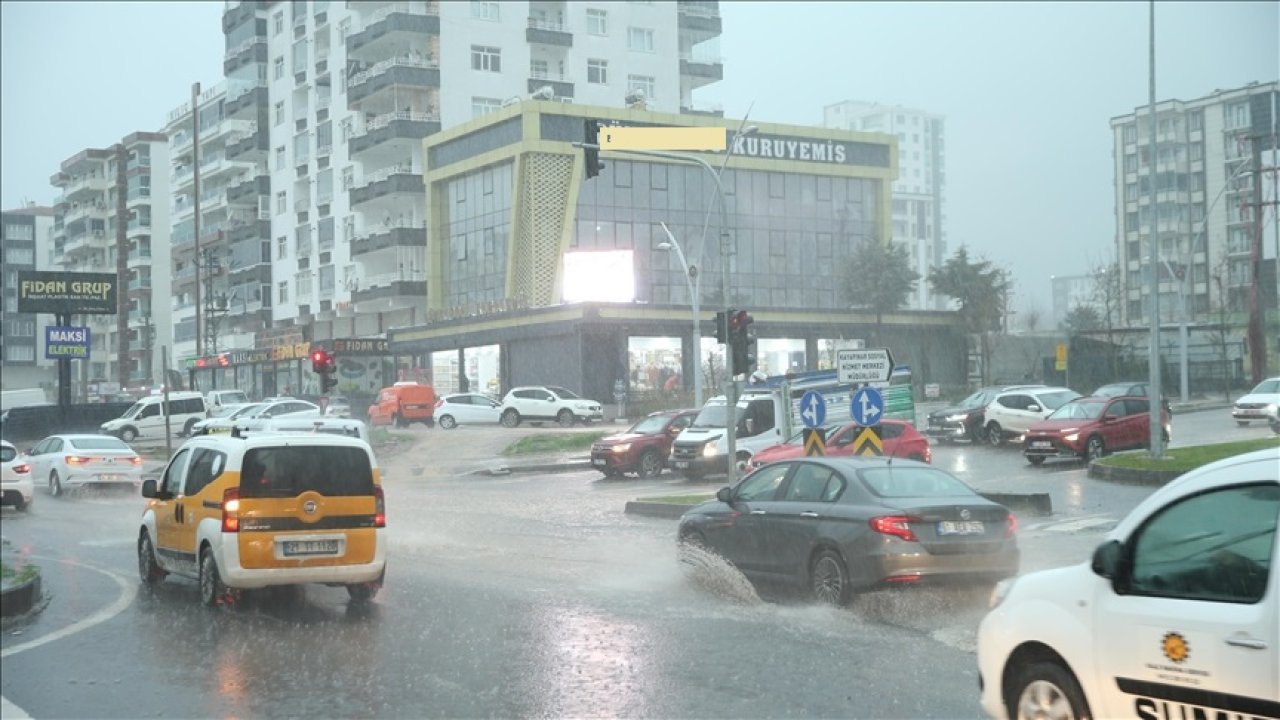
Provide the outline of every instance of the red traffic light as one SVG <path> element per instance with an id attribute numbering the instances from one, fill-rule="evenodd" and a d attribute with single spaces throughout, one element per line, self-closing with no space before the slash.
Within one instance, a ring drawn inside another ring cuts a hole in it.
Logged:
<path id="1" fill-rule="evenodd" d="M 746 310 L 739 310 L 732 313 L 729 318 L 730 327 L 734 329 L 743 329 L 754 321 Z"/>
<path id="2" fill-rule="evenodd" d="M 322 350 L 318 350 L 312 353 L 312 360 L 314 364 L 323 364 L 326 359 L 326 352 Z"/>

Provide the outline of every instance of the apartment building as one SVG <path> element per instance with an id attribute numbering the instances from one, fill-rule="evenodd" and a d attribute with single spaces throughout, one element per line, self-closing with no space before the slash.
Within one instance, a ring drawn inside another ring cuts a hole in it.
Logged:
<path id="1" fill-rule="evenodd" d="M 169 144 L 163 133 L 134 132 L 109 148 L 88 148 L 65 160 L 49 182 L 62 193 L 55 200 L 51 270 L 120 273 L 120 284 L 127 294 L 127 314 L 123 327 L 125 346 L 121 351 L 121 326 L 117 315 L 92 315 L 73 318 L 91 328 L 91 361 L 79 364 L 81 387 L 88 393 L 90 385 L 105 382 L 127 387 L 149 386 L 159 381 L 162 367 L 161 347 L 173 344 L 170 332 L 170 269 Z M 123 238 L 116 230 L 123 225 Z"/>
<path id="2" fill-rule="evenodd" d="M 1060 327 L 1070 313 L 1078 307 L 1092 307 L 1101 315 L 1104 311 L 1097 299 L 1097 279 L 1092 275 L 1051 275 L 1050 279 L 1051 291 L 1051 316 L 1049 326 L 1053 328 Z"/>
<path id="3" fill-rule="evenodd" d="M 885 133 L 897 137 L 900 176 L 893 183 L 893 241 L 907 244 L 913 267 L 922 277 L 906 306 L 915 309 L 946 309 L 948 299 L 934 294 L 925 280 L 932 269 L 942 264 L 947 256 L 945 200 L 945 121 L 944 116 L 917 109 L 851 100 L 847 100 L 824 107 L 824 127 Z"/>
<path id="4" fill-rule="evenodd" d="M 0 356 L 3 360 L 4 373 L 0 373 L 0 388 L 11 389 L 42 387 L 51 390 L 56 380 L 54 361 L 44 360 L 44 328 L 53 322 L 52 316 L 17 312 L 18 272 L 48 269 L 53 240 L 54 208 L 32 205 L 0 214 L 0 254 L 3 258 L 3 272 L 0 278 L 3 301 L 0 326 Z"/>
<path id="5" fill-rule="evenodd" d="M 1153 228 L 1159 232 L 1159 301 L 1161 321 L 1178 322 L 1185 318 L 1192 322 L 1210 320 L 1223 303 L 1231 313 L 1247 312 L 1251 277 L 1250 254 L 1255 225 L 1253 143 L 1270 143 L 1280 96 L 1280 82 L 1258 83 L 1222 91 L 1188 101 L 1169 99 L 1156 103 L 1156 156 L 1153 168 L 1149 106 L 1139 107 L 1132 113 L 1112 118 L 1116 223 L 1115 253 L 1125 278 L 1124 319 L 1133 327 L 1151 322 L 1149 238 Z M 1274 280 L 1264 284 L 1264 312 L 1274 307 Z M 1274 268 L 1276 248 L 1263 242 L 1267 268 Z M 1151 184 L 1154 176 L 1156 199 L 1152 212 Z M 1214 276 L 1225 279 L 1221 293 Z M 1264 154 L 1264 167 L 1269 164 L 1270 150 Z"/>
<path id="6" fill-rule="evenodd" d="M 194 125 L 191 100 L 170 111 L 165 128 L 171 157 L 172 293 L 175 357 L 179 359 L 254 347 L 256 331 L 270 326 L 271 300 L 270 230 L 268 201 L 266 104 L 254 101 L 255 84 L 237 76 L 201 91 L 196 99 L 199 132 Z M 195 141 L 198 133 L 199 147 L 197 172 Z M 228 62 L 234 62 L 238 51 L 230 53 Z"/>
<path id="7" fill-rule="evenodd" d="M 622 107 L 628 104 L 672 112 L 699 112 L 694 91 L 724 76 L 717 45 L 721 29 L 718 2 L 332 2 L 314 0 L 295 2 L 226 2 L 223 25 L 227 40 L 226 74 L 229 95 L 238 93 L 265 110 L 265 174 L 256 178 L 270 187 L 264 213 L 269 216 L 270 304 L 274 326 L 310 326 L 312 339 L 381 335 L 389 328 L 423 322 L 428 271 L 425 247 L 427 213 L 422 140 L 443 128 L 464 123 L 530 96 L 567 102 Z"/>

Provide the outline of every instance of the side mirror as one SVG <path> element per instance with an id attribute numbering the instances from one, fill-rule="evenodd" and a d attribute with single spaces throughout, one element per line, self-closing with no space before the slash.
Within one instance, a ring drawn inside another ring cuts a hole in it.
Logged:
<path id="1" fill-rule="evenodd" d="M 154 479 L 148 479 L 143 482 L 141 488 L 141 495 L 145 498 L 153 498 L 157 497 L 156 482 Z"/>
<path id="2" fill-rule="evenodd" d="M 716 499 L 721 502 L 732 505 L 733 498 L 732 489 L 726 486 L 719 489 L 716 494 Z"/>
<path id="3" fill-rule="evenodd" d="M 1027 411 L 1034 412 L 1042 412 L 1042 406 L 1036 404 L 1032 404 L 1027 407 Z"/>
<path id="4" fill-rule="evenodd" d="M 1121 543 L 1117 540 L 1111 540 L 1101 544 L 1096 548 L 1091 561 L 1091 570 L 1098 576 L 1112 580 L 1114 584 L 1118 574 L 1122 549 Z"/>
<path id="5" fill-rule="evenodd" d="M 1113 414 L 1106 414 L 1102 419 L 1104 423 L 1110 423 L 1114 422 L 1119 418 Z"/>

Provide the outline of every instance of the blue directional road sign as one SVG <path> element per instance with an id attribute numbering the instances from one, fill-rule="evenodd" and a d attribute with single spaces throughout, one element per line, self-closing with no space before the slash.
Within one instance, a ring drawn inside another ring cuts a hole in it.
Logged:
<path id="1" fill-rule="evenodd" d="M 826 400 L 822 394 L 814 390 L 810 390 L 803 395 L 800 404 L 800 416 L 806 428 L 818 428 L 824 426 L 826 413 Z"/>
<path id="2" fill-rule="evenodd" d="M 859 425 L 866 427 L 878 425 L 884 413 L 884 399 L 877 389 L 870 387 L 863 387 L 853 394 L 851 404 L 851 417 Z"/>

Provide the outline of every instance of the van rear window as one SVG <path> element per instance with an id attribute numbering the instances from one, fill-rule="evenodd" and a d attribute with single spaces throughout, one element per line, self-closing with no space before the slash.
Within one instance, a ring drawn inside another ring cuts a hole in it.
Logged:
<path id="1" fill-rule="evenodd" d="M 291 446 L 252 449 L 246 453 L 243 463 L 240 488 L 241 497 L 293 497 L 305 492 L 312 491 L 328 497 L 372 495 L 374 491 L 371 467 L 367 452 L 355 447 Z"/>

